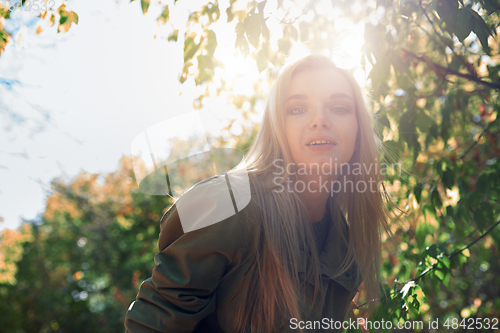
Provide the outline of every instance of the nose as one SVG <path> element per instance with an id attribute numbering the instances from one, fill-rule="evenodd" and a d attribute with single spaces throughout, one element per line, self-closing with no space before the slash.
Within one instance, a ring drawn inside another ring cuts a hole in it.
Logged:
<path id="1" fill-rule="evenodd" d="M 330 121 L 326 118 L 326 109 L 320 106 L 316 108 L 316 113 L 315 111 L 314 117 L 310 125 L 311 129 L 315 129 L 320 128 L 328 129 L 332 126 L 331 125 Z"/>

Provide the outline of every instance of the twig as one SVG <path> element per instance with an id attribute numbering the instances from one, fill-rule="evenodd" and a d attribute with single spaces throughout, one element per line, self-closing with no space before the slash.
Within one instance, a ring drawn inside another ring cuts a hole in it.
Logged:
<path id="1" fill-rule="evenodd" d="M 423 7 L 422 2 L 423 1 L 419 0 L 419 5 L 423 12 L 425 16 L 431 25 L 431 26 L 436 34 L 442 41 L 445 45 L 449 47 L 455 56 L 460 59 L 460 60 L 467 68 L 467 65 L 464 60 L 460 57 L 458 55 L 455 51 L 453 45 L 449 45 L 442 35 L 438 33 L 437 29 L 435 27 L 434 23 L 430 18 L 427 13 L 426 9 Z"/>
<path id="2" fill-rule="evenodd" d="M 473 75 L 467 74 L 462 73 L 447 67 L 442 66 L 433 62 L 426 56 L 419 56 L 411 51 L 403 48 L 401 50 L 412 57 L 418 60 L 426 63 L 439 75 L 444 73 L 446 75 L 452 75 L 464 78 L 469 80 L 483 85 L 500 91 L 500 84 L 484 81 Z"/>
<path id="3" fill-rule="evenodd" d="M 460 250 L 454 252 L 450 255 L 446 257 L 450 259 L 461 253 L 472 246 L 487 235 L 496 227 L 500 224 L 500 219 L 484 233 L 479 237 L 466 246 Z M 414 278 L 400 283 L 401 285 L 406 284 L 410 282 L 416 282 L 419 280 L 429 272 L 435 269 L 438 266 L 435 264 L 425 270 L 418 276 Z M 394 291 L 384 297 L 377 298 L 366 302 L 353 308 L 353 309 L 357 309 L 366 305 L 369 303 L 377 301 L 382 299 L 387 298 L 395 294 L 400 291 Z"/>
<path id="4" fill-rule="evenodd" d="M 308 6 L 301 11 L 303 12 L 296 17 L 292 19 L 284 20 L 286 19 L 280 19 L 275 16 L 272 12 L 271 15 L 282 24 L 294 24 L 299 18 L 307 13 L 312 7 L 316 0 L 311 0 Z"/>
<path id="5" fill-rule="evenodd" d="M 459 160 L 463 160 L 468 153 L 476 146 L 481 138 L 498 119 L 498 116 L 497 116 L 494 121 L 491 122 L 487 125 L 479 136 L 477 140 L 469 147 L 457 161 Z"/>

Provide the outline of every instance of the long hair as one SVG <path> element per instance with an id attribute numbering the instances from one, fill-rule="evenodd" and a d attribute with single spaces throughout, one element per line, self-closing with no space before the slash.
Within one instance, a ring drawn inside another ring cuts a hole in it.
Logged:
<path id="1" fill-rule="evenodd" d="M 319 289 L 319 258 L 315 249 L 309 214 L 296 192 L 275 191 L 280 184 L 293 179 L 286 167 L 278 184 L 275 179 L 279 167 L 286 166 L 293 162 L 285 134 L 285 121 L 284 102 L 292 79 L 297 72 L 305 70 L 334 68 L 350 82 L 354 95 L 358 125 L 357 148 L 346 168 L 358 163 L 368 172 L 340 174 L 337 179 L 342 183 L 376 182 L 378 190 L 362 192 L 347 188 L 328 201 L 331 211 L 340 210 L 347 220 L 349 232 L 348 240 L 344 237 L 348 251 L 339 272 L 345 272 L 351 265 L 358 264 L 358 279 L 363 280 L 368 299 L 377 298 L 379 291 L 379 270 L 381 229 L 388 230 L 384 198 L 388 195 L 384 187 L 380 190 L 381 179 L 380 175 L 379 150 L 381 143 L 372 127 L 372 122 L 361 89 L 349 72 L 339 68 L 325 55 L 309 55 L 286 67 L 279 75 L 271 90 L 260 127 L 253 144 L 242 161 L 235 169 L 246 169 L 249 174 L 253 190 L 252 197 L 253 208 L 249 208 L 252 219 L 257 219 L 260 230 L 255 263 L 248 274 L 249 278 L 239 290 L 245 300 L 234 309 L 236 330 L 243 333 L 248 326 L 252 332 L 273 332 L 289 318 L 300 318 L 300 313 L 310 313 L 316 311 L 314 305 Z M 300 300 L 300 289 L 297 267 L 301 265 L 299 251 L 301 247 L 310 247 L 307 273 L 315 283 L 314 297 L 308 305 Z M 332 227 L 339 228 L 338 223 Z"/>

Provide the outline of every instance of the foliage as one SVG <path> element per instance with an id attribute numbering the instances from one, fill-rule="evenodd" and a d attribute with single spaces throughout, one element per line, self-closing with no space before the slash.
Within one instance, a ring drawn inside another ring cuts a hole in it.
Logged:
<path id="1" fill-rule="evenodd" d="M 106 177 L 83 172 L 70 182 L 54 180 L 52 194 L 48 197 L 46 209 L 40 221 L 31 225 L 30 239 L 19 239 L 18 242 L 24 241 L 22 260 L 17 264 L 16 280 L 3 278 L 0 284 L 0 319 L 3 331 L 10 332 L 115 332 L 122 331 L 125 312 L 136 293 L 141 281 L 150 276 L 154 264 L 153 255 L 157 250 L 159 227 L 158 222 L 163 211 L 170 206 L 170 201 L 164 197 L 143 195 L 134 184 L 131 159 L 122 158 L 118 170 Z M 15 240 L 7 228 L 2 234 L 0 247 L 2 255 L 11 255 L 4 248 L 21 251 L 9 245 Z"/>
<path id="2" fill-rule="evenodd" d="M 11 16 L 14 11 L 40 11 L 39 16 L 41 19 L 35 33 L 39 34 L 48 27 L 53 27 L 54 23 L 57 22 L 57 33 L 64 33 L 68 31 L 73 23 L 78 24 L 78 16 L 76 12 L 66 10 L 66 4 L 62 4 L 56 8 L 46 8 L 49 4 L 48 1 L 41 5 L 35 4 L 31 1 L 24 0 L 16 1 L 10 0 L 12 1 L 0 1 L 0 55 L 5 49 L 7 45 L 12 41 L 12 37 L 4 28 L 6 20 L 11 19 Z M 32 6 L 36 6 L 38 9 L 36 9 Z M 53 3 L 54 1 L 49 2 Z"/>
<path id="3" fill-rule="evenodd" d="M 382 319 L 395 323 L 401 320 L 421 320 L 427 323 L 437 318 L 441 324 L 450 319 L 500 317 L 500 263 L 497 252 L 500 245 L 500 149 L 500 126 L 498 121 L 500 81 L 499 45 L 497 35 L 500 18 L 500 1 L 426 0 L 380 0 L 368 2 L 344 1 L 310 1 L 299 4 L 291 1 L 254 1 L 230 0 L 226 8 L 215 1 L 205 3 L 188 17 L 184 37 L 173 24 L 168 42 L 179 42 L 184 44 L 184 65 L 178 78 L 182 84 L 190 79 L 207 90 L 195 102 L 196 108 L 203 108 L 203 99 L 214 95 L 229 96 L 227 101 L 241 109 L 245 103 L 251 105 L 242 117 L 247 117 L 267 95 L 266 89 L 295 46 L 301 45 L 313 51 L 335 55 L 336 27 L 326 13 L 333 8 L 341 15 L 365 24 L 362 68 L 369 72 L 370 102 L 376 118 L 377 130 L 388 152 L 384 157 L 401 165 L 406 171 L 387 174 L 387 185 L 396 204 L 406 211 L 401 225 L 394 221 L 391 226 L 394 236 L 384 238 L 381 299 L 370 320 Z M 32 224 L 34 241 L 24 244 L 24 255 L 18 266 L 16 287 L 3 283 L 0 287 L 2 302 L 2 321 L 14 328 L 45 330 L 72 326 L 71 331 L 77 331 L 83 325 L 95 325 L 95 331 L 119 329 L 126 305 L 134 298 L 138 281 L 149 276 L 157 237 L 159 213 L 170 203 L 166 199 L 142 195 L 121 180 L 133 177 L 125 158 L 119 170 L 99 186 L 96 175 L 80 175 L 72 184 L 54 183 L 54 194 L 49 198 L 42 224 Z M 234 57 L 246 57 L 261 75 L 254 84 L 255 90 L 252 96 L 233 94 L 233 83 L 216 74 L 225 70 L 227 65 L 215 56 L 220 43 L 214 27 L 222 21 L 223 26 L 234 27 L 234 48 L 239 53 Z M 235 145 L 243 150 L 248 147 L 258 125 L 248 124 Z M 182 2 L 174 1 L 163 7 L 157 22 L 169 25 L 171 12 Z M 365 306 L 360 304 L 349 314 L 354 317 L 366 316 Z M 281 15 L 279 30 L 269 29 L 269 21 Z M 140 1 L 145 14 L 152 5 L 149 1 Z M 26 321 L 14 316 L 16 311 L 29 314 Z M 299 14 L 289 14 L 300 5 Z M 82 292 L 89 298 L 83 301 Z"/>

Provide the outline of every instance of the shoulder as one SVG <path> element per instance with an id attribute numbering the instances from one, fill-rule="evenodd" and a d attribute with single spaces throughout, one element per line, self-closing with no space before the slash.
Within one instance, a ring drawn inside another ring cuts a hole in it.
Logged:
<path id="1" fill-rule="evenodd" d="M 197 246 L 211 248 L 215 251 L 230 251 L 235 247 L 242 247 L 245 239 L 251 236 L 254 223 L 248 214 L 247 209 L 252 200 L 252 192 L 248 175 L 241 171 L 236 171 L 212 177 L 199 182 L 182 195 L 163 216 L 160 221 L 161 228 L 158 246 L 160 252 L 183 237 L 183 242 L 189 240 Z"/>

